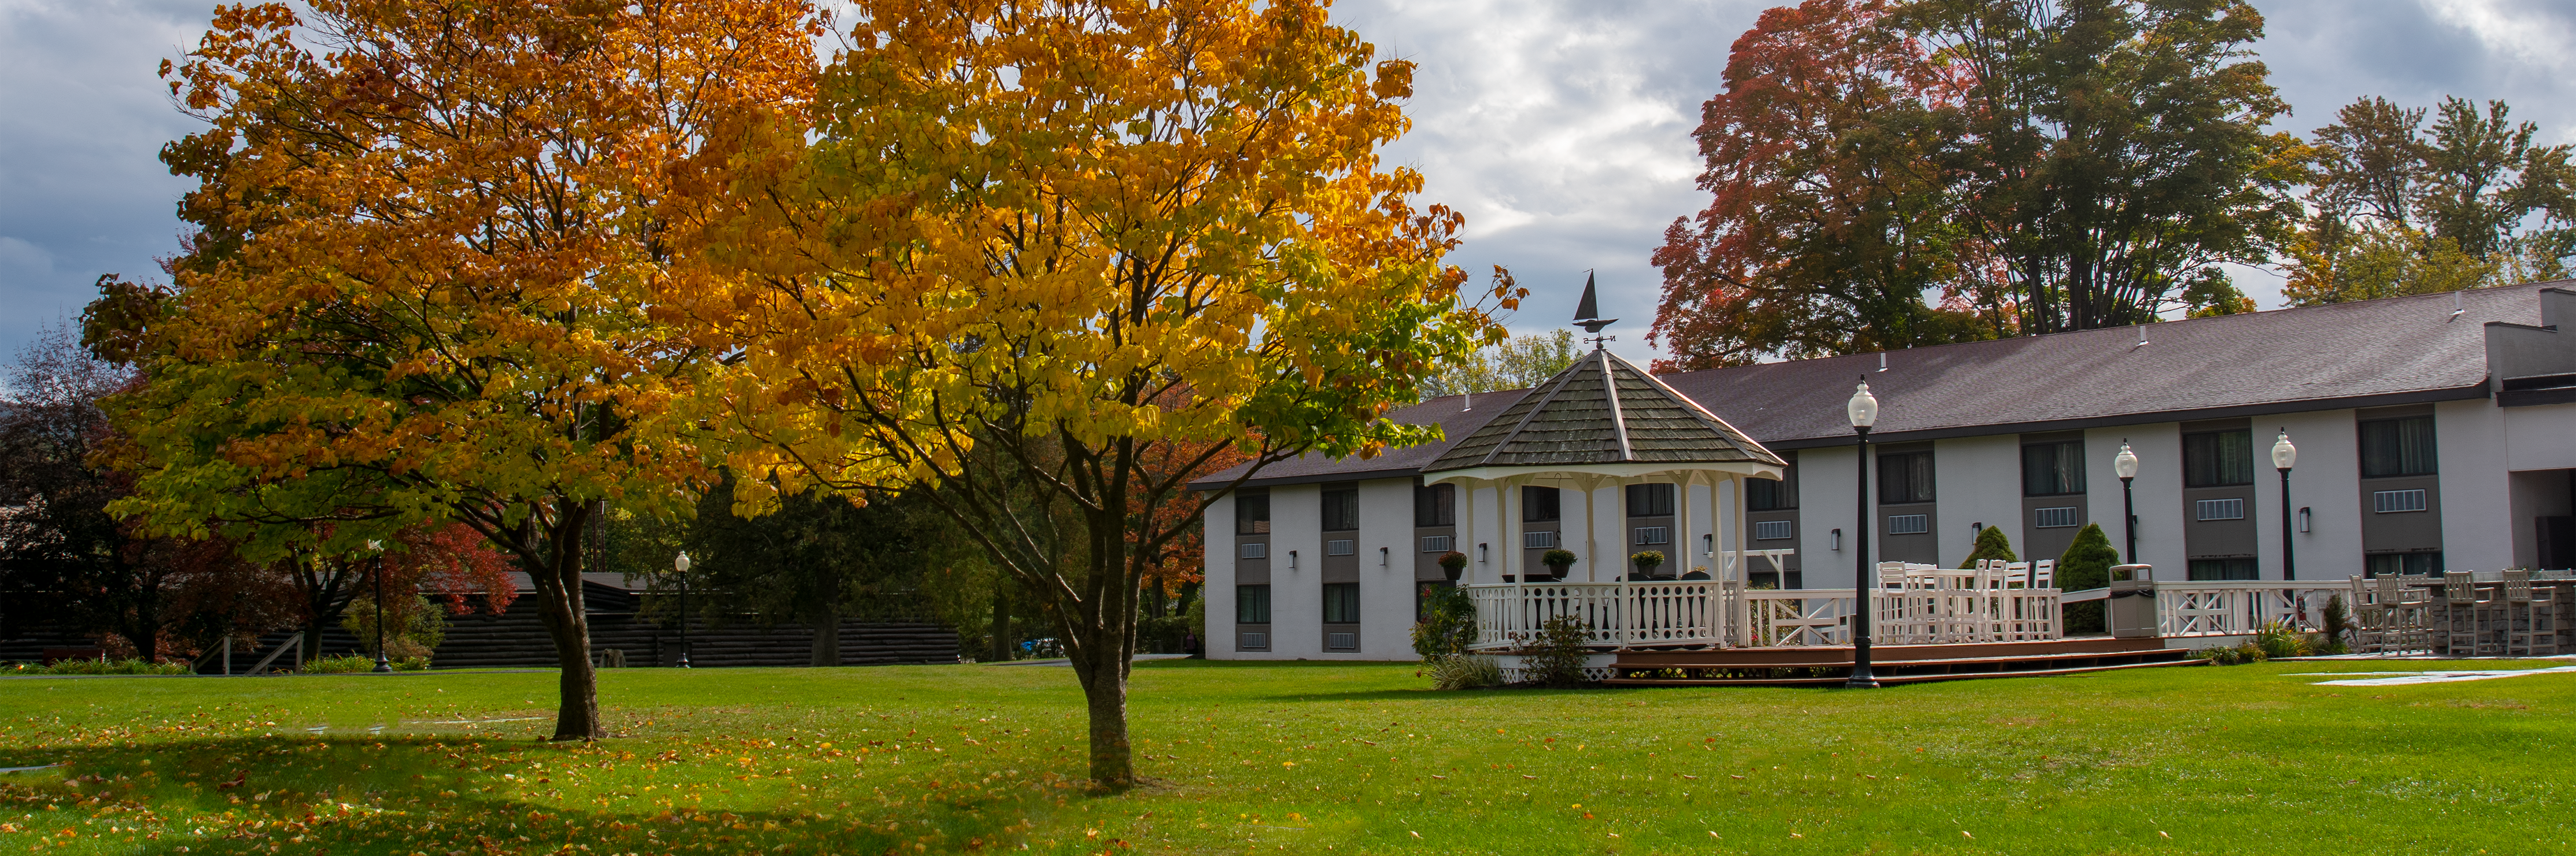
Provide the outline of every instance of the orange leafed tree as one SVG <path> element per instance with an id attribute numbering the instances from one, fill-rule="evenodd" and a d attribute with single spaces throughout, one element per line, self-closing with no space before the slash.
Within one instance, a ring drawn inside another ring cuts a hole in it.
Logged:
<path id="1" fill-rule="evenodd" d="M 1259 467 L 1300 454 L 1364 455 L 1433 435 L 1384 418 L 1432 368 L 1494 338 L 1486 313 L 1460 299 L 1463 272 L 1439 264 L 1462 220 L 1446 208 L 1415 209 L 1420 175 L 1380 165 L 1376 150 L 1405 131 L 1411 71 L 1333 23 L 1320 0 L 1010 3 L 879 0 L 854 4 L 847 52 L 825 71 L 810 126 L 780 122 L 744 196 L 759 201 L 732 237 L 746 287 L 693 303 L 707 341 L 740 351 L 726 369 L 734 425 L 748 437 L 730 459 L 745 479 L 789 495 L 818 483 L 846 492 L 936 486 L 929 496 L 1055 621 L 1089 705 L 1091 779 L 1113 790 L 1136 781 L 1126 724 L 1126 687 L 1143 579 L 1170 560 L 1214 495 L 1190 494 L 1187 482 L 1230 453 Z"/>
<path id="2" fill-rule="evenodd" d="M 694 224 L 722 205 L 734 132 L 752 114 L 801 102 L 812 87 L 816 19 L 804 3 L 769 0 L 319 0 L 299 5 L 221 6 L 199 47 L 165 72 L 180 103 L 210 126 L 164 149 L 173 170 L 199 180 L 181 210 L 196 228 L 169 294 L 139 304 L 128 293 L 94 311 L 93 338 L 132 351 L 151 384 L 109 406 L 145 460 L 137 495 L 119 508 L 170 532 L 242 526 L 256 549 L 347 556 L 408 526 L 449 522 L 468 526 L 526 571 L 562 665 L 557 739 L 602 737 L 580 581 L 584 539 L 610 501 L 641 509 L 689 503 L 710 473 L 692 403 L 709 351 L 669 322 L 671 295 L 726 289 L 704 280 Z"/>

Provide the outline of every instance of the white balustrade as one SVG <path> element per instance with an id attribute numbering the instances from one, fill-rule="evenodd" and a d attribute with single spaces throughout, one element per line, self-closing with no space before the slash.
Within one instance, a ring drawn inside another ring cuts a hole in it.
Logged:
<path id="1" fill-rule="evenodd" d="M 2269 622 L 2279 621 L 2294 627 L 2313 628 L 2321 625 L 2324 606 L 2332 596 L 2352 596 L 2347 582 L 2301 581 L 2203 581 L 2169 582 L 2155 582 L 2160 637 L 2232 636 L 2253 634 Z"/>
<path id="2" fill-rule="evenodd" d="M 1472 585 L 1465 587 L 1478 610 L 1478 649 L 1509 649 L 1529 645 L 1547 621 L 1570 615 L 1582 624 L 1587 644 L 1608 647 L 1770 647 L 1850 644 L 1853 589 L 1746 590 L 1736 583 L 1711 581 L 1638 581 L 1625 583 L 1552 583 Z M 1932 589 L 1878 591 L 1874 640 L 1886 644 L 1946 644 L 2057 639 L 2060 632 L 2057 589 Z"/>

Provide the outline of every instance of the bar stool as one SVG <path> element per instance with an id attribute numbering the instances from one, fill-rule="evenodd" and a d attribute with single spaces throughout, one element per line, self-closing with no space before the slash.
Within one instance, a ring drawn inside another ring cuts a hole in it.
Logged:
<path id="1" fill-rule="evenodd" d="M 2384 574 L 2373 579 L 2375 586 L 2373 607 L 2380 611 L 2382 623 L 2379 632 L 2381 639 L 2379 650 L 2383 652 L 2410 652 L 2430 649 L 2429 632 L 2425 620 L 2425 605 L 2412 599 L 2413 593 L 2406 585 L 2406 578 L 2397 574 Z"/>
<path id="2" fill-rule="evenodd" d="M 2374 599 L 2374 592 L 2361 575 L 2351 575 L 2347 581 L 2349 593 L 2346 598 L 2353 621 L 2352 649 L 2358 653 L 2376 653 L 2386 644 L 2386 609 Z"/>
<path id="3" fill-rule="evenodd" d="M 2446 611 L 2443 632 L 2445 636 L 2444 653 L 2450 656 L 2480 656 L 2490 649 L 2502 646 L 2488 644 L 2486 630 L 2490 611 L 2496 602 L 2478 599 L 2478 589 L 2468 571 L 2443 573 L 2443 586 Z"/>
<path id="4" fill-rule="evenodd" d="M 2557 653 L 2554 613 L 2555 590 L 2547 587 L 2539 588 L 2540 596 L 2536 599 L 2528 570 L 2515 569 L 2503 571 L 2503 599 L 2504 655 L 2513 656 L 2517 649 L 2525 656 L 2551 656 Z"/>

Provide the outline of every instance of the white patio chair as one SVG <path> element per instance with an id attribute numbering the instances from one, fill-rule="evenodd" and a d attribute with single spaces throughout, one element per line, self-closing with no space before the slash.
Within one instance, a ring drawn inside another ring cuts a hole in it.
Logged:
<path id="1" fill-rule="evenodd" d="M 2031 587 L 2036 588 L 2056 588 L 2053 577 L 2056 560 L 2036 560 L 2032 564 Z"/>

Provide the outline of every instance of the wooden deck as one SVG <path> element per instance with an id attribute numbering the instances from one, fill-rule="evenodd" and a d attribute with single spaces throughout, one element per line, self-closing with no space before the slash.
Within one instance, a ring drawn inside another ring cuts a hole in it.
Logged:
<path id="1" fill-rule="evenodd" d="M 1997 677 L 2043 676 L 2105 670 L 2194 665 L 2200 662 L 2189 657 L 2189 650 L 2156 638 L 2124 639 L 2091 637 L 2074 639 L 1966 644 L 1872 646 L 1873 676 L 1882 684 Z M 1620 653 L 1605 684 L 1623 686 L 1833 685 L 1846 682 L 1851 670 L 1852 648 L 1848 646 L 1779 647 L 1693 651 L 1633 651 Z"/>

